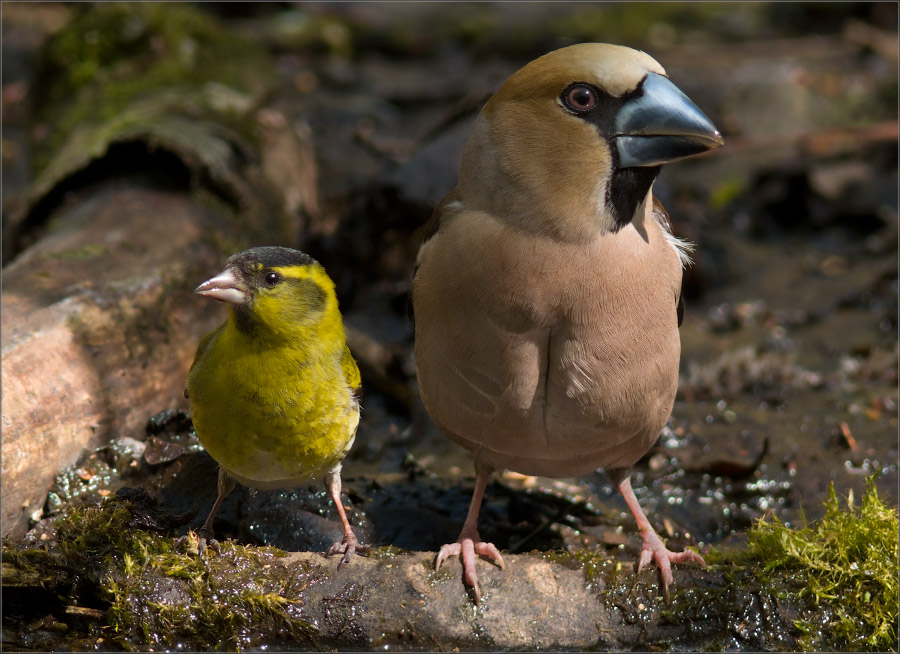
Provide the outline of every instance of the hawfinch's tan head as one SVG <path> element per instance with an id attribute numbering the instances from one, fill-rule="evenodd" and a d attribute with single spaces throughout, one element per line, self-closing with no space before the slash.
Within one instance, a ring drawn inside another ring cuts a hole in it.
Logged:
<path id="1" fill-rule="evenodd" d="M 510 219 L 526 230 L 551 234 L 564 239 L 586 237 L 597 230 L 614 232 L 630 222 L 644 202 L 661 164 L 721 146 L 724 140 L 704 113 L 668 79 L 662 66 L 646 53 L 618 45 L 584 43 L 547 53 L 514 73 L 485 105 L 473 128 L 463 154 L 459 188 L 464 205 Z"/>

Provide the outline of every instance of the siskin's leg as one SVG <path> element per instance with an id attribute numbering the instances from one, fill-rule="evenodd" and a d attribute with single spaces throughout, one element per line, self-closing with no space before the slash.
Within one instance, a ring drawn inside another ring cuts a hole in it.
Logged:
<path id="1" fill-rule="evenodd" d="M 349 562 L 353 554 L 361 547 L 351 527 L 341 500 L 341 466 L 339 465 L 325 475 L 324 482 L 338 512 L 342 525 L 344 534 L 341 541 L 334 543 L 328 552 L 328 556 L 339 552 L 343 555 L 337 567 Z"/>
<path id="2" fill-rule="evenodd" d="M 217 497 L 208 515 L 203 524 L 197 533 L 199 538 L 198 549 L 201 557 L 206 555 L 207 547 L 214 550 L 217 554 L 221 552 L 219 543 L 214 536 L 213 524 L 214 518 L 224 500 L 236 486 L 236 481 L 219 466 L 217 486 Z M 185 543 L 188 537 L 181 537 L 176 542 L 176 546 Z"/>

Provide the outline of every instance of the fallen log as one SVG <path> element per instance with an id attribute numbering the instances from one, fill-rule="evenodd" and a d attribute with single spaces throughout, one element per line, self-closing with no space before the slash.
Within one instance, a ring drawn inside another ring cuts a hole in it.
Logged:
<path id="1" fill-rule="evenodd" d="M 55 473 L 112 436 L 141 433 L 149 417 L 163 408 L 184 407 L 183 382 L 199 338 L 222 319 L 221 307 L 192 299 L 192 288 L 219 269 L 227 256 L 253 244 L 296 245 L 302 214 L 317 208 L 314 160 L 306 128 L 283 119 L 275 108 L 259 108 L 266 86 L 257 70 L 270 68 L 265 55 L 185 8 L 126 7 L 108 5 L 82 14 L 47 44 L 44 57 L 71 55 L 61 44 L 84 44 L 81 33 L 126 21 L 147 33 L 146 53 L 125 49 L 125 60 L 109 63 L 110 70 L 77 88 L 70 88 L 65 74 L 49 77 L 46 102 L 68 92 L 74 100 L 37 111 L 59 128 L 45 140 L 57 146 L 35 158 L 46 162 L 24 194 L 21 207 L 3 226 L 10 251 L 4 264 L 2 286 L 2 536 L 21 536 L 42 506 Z M 204 43 L 203 58 L 219 56 L 220 69 L 198 56 L 186 65 L 178 49 L 186 37 Z M 236 57 L 247 59 L 242 75 L 252 80 L 243 86 L 232 72 L 222 73 Z M 145 85 L 134 81 L 134 66 L 147 68 Z"/>

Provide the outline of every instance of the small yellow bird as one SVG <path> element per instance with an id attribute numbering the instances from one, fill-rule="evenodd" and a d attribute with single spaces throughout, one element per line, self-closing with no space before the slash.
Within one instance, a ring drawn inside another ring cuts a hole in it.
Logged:
<path id="1" fill-rule="evenodd" d="M 187 379 L 185 394 L 190 401 L 193 423 L 200 442 L 219 465 L 218 496 L 198 535 L 215 548 L 213 521 L 216 511 L 237 482 L 258 489 L 292 488 L 324 474 L 324 484 L 335 504 L 343 526 L 343 537 L 328 552 L 344 554 L 339 565 L 348 562 L 359 546 L 340 499 L 342 461 L 354 442 L 360 415 L 360 373 L 346 343 L 334 285 L 322 266 L 303 252 L 280 247 L 257 247 L 229 257 L 224 271 L 200 285 L 194 292 L 230 304 L 226 322 L 201 340 Z"/>
<path id="2" fill-rule="evenodd" d="M 691 247 L 672 234 L 667 215 L 650 191 L 662 164 L 723 145 L 721 136 L 709 119 L 669 80 L 660 64 L 643 52 L 616 45 L 588 43 L 567 47 L 540 57 L 511 76 L 484 106 L 463 149 L 458 185 L 435 209 L 418 256 L 412 291 L 415 326 L 415 352 L 421 396 L 431 417 L 447 436 L 473 453 L 478 480 L 458 542 L 443 546 L 435 562 L 438 568 L 448 556 L 461 556 L 465 581 L 478 597 L 476 554 L 504 565 L 497 547 L 481 540 L 476 526 L 482 497 L 493 470 L 504 468 L 531 475 L 569 478 L 604 467 L 632 510 L 643 539 L 639 570 L 652 560 L 660 566 L 664 594 L 668 597 L 672 562 L 704 562 L 696 552 L 670 552 L 650 525 L 631 488 L 628 470 L 654 445 L 673 407 L 679 369 L 682 270 Z"/>

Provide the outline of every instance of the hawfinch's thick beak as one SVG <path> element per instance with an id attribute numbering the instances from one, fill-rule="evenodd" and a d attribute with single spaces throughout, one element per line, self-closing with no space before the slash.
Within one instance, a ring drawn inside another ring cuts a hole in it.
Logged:
<path id="1" fill-rule="evenodd" d="M 707 116 L 667 78 L 655 73 L 649 73 L 641 85 L 643 94 L 626 102 L 617 114 L 615 122 L 615 139 L 621 168 L 656 166 L 719 147 L 724 143 L 721 134 Z"/>
<path id="2" fill-rule="evenodd" d="M 246 304 L 249 299 L 249 293 L 247 287 L 237 279 L 232 268 L 229 268 L 198 286 L 195 290 L 196 293 L 221 301 L 236 305 Z"/>

